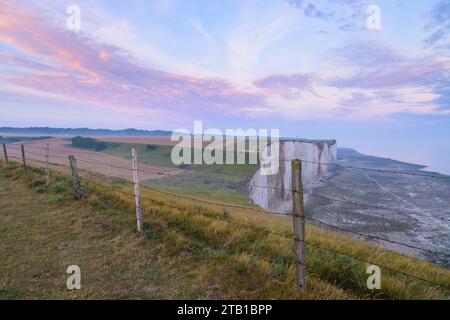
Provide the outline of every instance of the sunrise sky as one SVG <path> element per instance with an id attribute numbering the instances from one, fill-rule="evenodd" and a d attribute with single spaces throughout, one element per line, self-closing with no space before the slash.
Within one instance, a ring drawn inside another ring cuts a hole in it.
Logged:
<path id="1" fill-rule="evenodd" d="M 428 165 L 440 172 L 450 172 L 450 0 L 387 1 L 341 0 L 308 1 L 304 0 L 239 0 L 196 1 L 192 0 L 118 1 L 0 1 L 0 126 L 31 126 L 164 129 L 192 128 L 194 120 L 202 120 L 206 128 L 278 128 L 282 136 L 338 139 L 338 145 L 355 148 L 360 151 Z M 67 8 L 75 4 L 81 9 L 81 30 L 76 32 L 67 28 Z M 368 5 L 377 5 L 381 10 L 381 31 L 367 28 Z"/>

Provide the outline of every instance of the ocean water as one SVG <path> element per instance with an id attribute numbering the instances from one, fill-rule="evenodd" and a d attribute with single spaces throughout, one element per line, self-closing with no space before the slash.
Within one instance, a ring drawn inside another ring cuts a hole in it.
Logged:
<path id="1" fill-rule="evenodd" d="M 414 146 L 388 147 L 385 148 L 381 147 L 373 147 L 361 145 L 352 148 L 361 153 L 378 157 L 387 158 L 413 164 L 423 165 L 424 167 L 423 171 L 434 172 L 450 176 L 450 148 L 432 145 L 427 148 L 422 147 L 414 148 Z"/>

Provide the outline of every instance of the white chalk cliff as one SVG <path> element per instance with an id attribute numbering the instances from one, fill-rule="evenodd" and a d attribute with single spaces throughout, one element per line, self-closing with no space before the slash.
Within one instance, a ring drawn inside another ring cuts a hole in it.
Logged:
<path id="1" fill-rule="evenodd" d="M 250 181 L 249 191 L 251 200 L 256 204 L 269 211 L 280 213 L 289 213 L 292 209 L 292 196 L 290 191 L 291 187 L 291 160 L 295 159 L 304 160 L 302 164 L 302 181 L 306 192 L 315 186 L 320 179 L 328 173 L 329 167 L 327 164 L 337 160 L 337 144 L 335 140 L 318 141 L 312 140 L 284 140 L 280 141 L 279 156 L 279 169 L 275 175 L 262 175 L 260 168 Z"/>

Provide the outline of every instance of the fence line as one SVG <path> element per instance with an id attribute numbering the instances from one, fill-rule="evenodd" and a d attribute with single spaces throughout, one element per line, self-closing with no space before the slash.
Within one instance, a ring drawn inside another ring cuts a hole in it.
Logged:
<path id="1" fill-rule="evenodd" d="M 450 286 L 447 286 L 439 284 L 427 279 L 407 273 L 403 271 L 392 268 L 374 261 L 369 260 L 358 257 L 353 256 L 328 248 L 323 247 L 309 241 L 293 238 L 293 234 L 287 234 L 288 232 L 284 233 L 271 230 L 265 228 L 247 224 L 234 221 L 224 218 L 220 219 L 220 218 L 210 216 L 197 213 L 194 210 L 194 214 L 224 222 L 237 226 L 268 234 L 279 236 L 290 240 L 293 239 L 296 241 L 304 242 L 307 245 L 313 248 L 328 252 L 334 255 L 344 256 L 345 257 L 356 260 L 360 262 L 377 265 L 387 270 L 401 274 L 404 276 L 424 282 L 425 282 L 444 289 L 450 291 Z M 114 191 L 125 196 L 130 198 L 130 194 L 129 194 L 116 190 Z M 142 199 L 149 201 L 154 201 L 154 199 L 148 197 L 142 196 Z M 311 267 L 311 266 L 306 264 L 306 266 Z"/>
<path id="2" fill-rule="evenodd" d="M 376 264 L 388 270 L 399 273 L 412 278 L 422 281 L 450 290 L 450 287 L 441 285 L 430 281 L 426 279 L 409 274 L 402 271 L 378 264 L 378 263 L 345 254 L 328 248 L 324 248 L 304 240 L 297 237 L 294 237 L 295 242 L 299 242 L 315 248 L 327 251 L 336 255 L 342 255 L 362 262 Z M 443 256 L 450 258 L 450 256 L 445 254 L 422 248 L 399 242 L 346 229 L 315 219 L 306 217 L 305 219 L 341 231 L 346 232 L 376 240 L 388 242 L 409 247 L 414 249 L 423 251 L 431 254 Z M 268 213 L 267 211 L 246 206 L 226 204 L 178 194 L 143 185 L 141 187 L 173 196 L 218 206 L 230 207 L 248 210 L 253 210 Z M 257 230 L 267 232 L 285 237 L 286 238 L 292 239 L 292 237 L 282 233 L 278 233 L 267 229 L 257 228 Z M 222 221 L 248 228 L 253 228 L 255 227 L 243 224 L 221 219 Z M 69 167 L 64 165 L 51 163 L 46 159 L 48 161 L 42 161 L 35 159 L 30 159 L 28 160 L 60 166 Z M 297 191 L 273 187 L 269 187 L 267 188 L 295 192 Z M 22 158 L 25 167 L 25 152 L 22 152 Z M 95 163 L 95 160 L 82 160 L 82 161 Z M 27 154 L 38 156 L 45 156 L 27 152 Z M 152 201 L 152 199 L 142 196 L 143 199 Z M 296 262 L 305 265 L 301 259 Z M 13 156 L 12 158 L 20 160 L 20 157 Z M 329 198 L 320 196 L 324 199 L 334 200 Z M 126 170 L 125 168 L 119 167 L 118 169 Z M 53 156 L 55 157 L 66 158 L 62 156 Z M 266 186 L 252 186 L 255 187 L 268 187 Z M 388 208 L 381 208 L 383 209 L 392 210 Z M 20 151 L 24 150 L 22 146 Z M 106 165 L 106 163 L 101 163 L 102 165 Z M 142 185 L 137 182 L 138 186 Z M 291 214 L 289 215 L 293 216 L 296 214 Z M 431 176 L 425 175 L 428 177 L 433 177 Z"/>
<path id="3" fill-rule="evenodd" d="M 108 167 L 126 171 L 129 173 L 130 169 L 118 166 L 121 164 L 110 162 L 106 162 L 98 160 L 88 159 L 81 157 L 77 156 L 77 161 L 98 165 L 108 166 Z M 149 171 L 141 168 L 139 171 L 140 171 L 152 174 L 166 176 L 173 176 L 173 174 L 168 174 L 156 171 Z M 52 157 L 62 159 L 67 159 L 67 156 L 53 155 L 51 155 Z M 41 157 L 42 155 L 30 152 L 27 152 L 28 154 Z"/>
<path id="4" fill-rule="evenodd" d="M 299 160 L 305 163 L 324 165 L 329 166 L 333 166 L 345 169 L 361 170 L 366 171 L 372 171 L 382 173 L 415 176 L 424 177 L 440 179 L 445 179 L 450 180 L 450 176 L 431 174 L 427 174 L 408 172 L 392 170 L 379 169 L 375 168 L 359 167 L 357 166 L 345 165 L 337 163 L 331 163 L 321 162 L 309 160 L 300 158 L 296 159 L 278 159 L 278 161 L 284 162 L 288 162 L 290 163 L 295 160 Z M 42 150 L 42 148 L 26 144 L 24 144 L 28 147 L 37 149 Z M 17 146 L 17 144 L 8 144 L 11 145 Z M 131 160 L 132 159 L 126 159 Z"/>
<path id="5" fill-rule="evenodd" d="M 429 253 L 434 255 L 439 256 L 445 257 L 450 259 L 450 255 L 438 252 L 423 248 L 408 244 L 388 239 L 380 237 L 359 232 L 351 230 L 337 226 L 312 218 L 307 217 L 306 220 L 308 220 L 312 222 L 317 223 L 330 228 L 344 232 L 353 234 L 369 239 L 375 240 L 382 241 L 403 246 L 413 249 L 418 250 Z"/>
<path id="6" fill-rule="evenodd" d="M 376 205 L 355 201 L 351 199 L 338 199 L 333 197 L 314 194 L 307 194 L 308 197 L 317 197 L 326 200 L 349 204 L 357 206 L 382 210 L 387 210 L 399 213 L 408 214 L 412 214 L 423 217 L 437 219 L 450 222 L 450 219 L 443 217 L 432 216 L 423 214 L 417 211 L 401 209 Z M 152 190 L 165 193 L 169 195 L 181 197 L 188 199 L 206 202 L 210 204 L 227 206 L 249 210 L 253 210 L 266 213 L 287 214 L 284 212 L 269 212 L 266 210 L 259 209 L 254 207 L 228 204 L 206 200 L 191 197 L 170 192 L 155 188 L 151 188 Z M 291 192 L 294 190 L 287 188 L 282 188 L 267 186 L 251 185 L 252 188 L 259 188 L 275 190 L 282 190 L 286 192 Z M 77 157 L 77 161 L 98 165 L 109 165 L 106 162 L 101 162 L 94 160 L 87 160 Z M 171 174 L 167 174 L 145 170 L 141 168 L 139 171 L 145 172 L 151 174 L 168 176 L 169 177 L 177 177 L 177 175 Z M 197 179 L 190 179 L 183 176 L 183 180 L 194 182 L 202 182 Z M 128 172 L 131 170 L 122 167 L 118 167 L 110 166 L 108 167 L 119 169 Z M 52 157 L 67 159 L 67 157 L 57 155 Z M 44 156 L 33 153 L 27 152 L 27 154 L 38 156 Z M 220 183 L 224 184 L 227 182 L 221 182 L 215 181 L 215 183 Z M 34 161 L 41 161 L 36 159 L 30 159 Z M 150 188 L 144 185 L 143 188 Z M 54 162 L 50 164 L 56 165 Z"/>
<path id="7" fill-rule="evenodd" d="M 417 211 L 394 208 L 359 202 L 349 199 L 339 199 L 328 196 L 313 194 L 307 194 L 307 196 L 316 197 L 326 200 L 356 205 L 358 206 L 376 209 L 393 211 L 399 213 L 412 214 L 429 218 L 439 219 L 450 222 L 450 219 L 444 217 L 440 217 L 425 215 Z M 227 206 L 249 210 L 253 210 L 267 213 L 286 214 L 286 212 L 271 212 L 253 207 L 247 206 L 227 204 L 182 195 L 143 185 L 144 188 L 149 188 L 155 191 L 163 192 L 169 195 L 181 197 L 188 199 L 206 202 L 210 204 Z M 291 192 L 294 190 L 287 188 L 283 188 L 267 186 L 252 185 L 249 187 L 277 190 L 282 190 L 286 192 Z M 79 161 L 99 165 L 108 165 L 108 163 L 94 160 L 87 160 L 77 157 L 77 161 Z M 140 171 L 152 174 L 169 176 L 170 177 L 177 177 L 177 175 L 171 174 L 167 174 L 145 170 L 141 168 Z M 197 179 L 190 179 L 183 176 L 183 180 L 194 182 L 202 182 Z M 130 169 L 120 167 L 108 166 L 110 167 L 119 169 L 130 173 Z M 51 157 L 67 159 L 65 156 L 53 155 Z M 37 156 L 45 156 L 28 152 L 26 153 Z M 42 161 L 35 159 L 30 159 L 41 163 Z M 215 181 L 215 183 L 220 183 L 224 184 L 228 182 L 221 182 Z M 53 165 L 62 165 L 54 163 L 49 163 Z"/>
<path id="8" fill-rule="evenodd" d="M 333 166 L 345 169 L 349 169 L 367 171 L 372 171 L 382 173 L 392 174 L 399 175 L 404 175 L 424 177 L 450 180 L 449 176 L 430 174 L 425 174 L 409 172 L 398 171 L 392 170 L 378 169 L 374 168 L 360 167 L 348 165 L 344 165 L 336 163 L 329 163 L 319 162 L 308 160 L 300 159 L 302 162 L 322 165 Z M 294 160 L 280 159 L 279 159 L 279 161 L 288 162 L 290 162 Z"/>
<path id="9" fill-rule="evenodd" d="M 448 221 L 450 220 L 444 217 L 437 217 L 428 215 L 424 215 L 421 213 L 416 211 L 393 208 L 358 202 L 348 199 L 344 200 L 315 194 L 309 194 L 306 196 L 318 197 L 327 200 L 356 205 L 369 208 L 384 210 L 388 210 L 400 213 L 413 214 L 420 216 Z M 141 185 L 145 188 L 169 195 L 187 199 L 190 200 L 204 202 L 212 205 L 225 206 L 248 210 L 252 210 L 265 213 L 288 214 L 285 212 L 269 212 L 266 210 L 260 209 L 253 207 L 241 205 L 235 205 L 197 198 L 179 194 L 144 185 Z M 254 188 L 260 188 L 276 190 L 282 190 L 286 192 L 293 192 L 292 189 L 255 185 L 250 186 Z M 107 165 L 109 163 L 100 162 L 93 160 L 85 160 L 81 157 L 81 161 L 86 163 Z M 140 171 L 152 174 L 157 174 L 160 172 L 155 172 L 144 170 L 141 167 Z M 195 182 L 199 182 L 199 179 L 189 179 L 184 177 L 183 180 Z M 130 169 L 126 169 L 122 167 L 115 167 L 111 166 L 109 167 L 120 169 L 124 171 L 130 172 Z M 55 157 L 67 159 L 67 157 L 61 156 L 53 156 Z M 34 153 L 27 152 L 27 154 L 42 156 Z M 172 177 L 177 175 L 169 174 L 163 174 Z M 35 159 L 30 160 L 39 161 Z M 77 156 L 77 162 L 79 159 Z"/>
<path id="10" fill-rule="evenodd" d="M 395 208 L 391 208 L 384 206 L 377 205 L 364 203 L 362 202 L 355 201 L 351 199 L 339 199 L 334 197 L 326 196 L 315 194 L 310 194 L 307 196 L 319 198 L 326 200 L 343 203 L 347 204 L 351 204 L 357 206 L 368 208 L 383 210 L 387 210 L 398 213 L 411 214 L 412 214 L 424 217 L 429 218 L 437 219 L 445 221 L 450 222 L 450 218 L 441 217 L 437 217 L 429 215 L 425 215 L 420 212 L 415 211 L 411 210 L 407 210 Z"/>

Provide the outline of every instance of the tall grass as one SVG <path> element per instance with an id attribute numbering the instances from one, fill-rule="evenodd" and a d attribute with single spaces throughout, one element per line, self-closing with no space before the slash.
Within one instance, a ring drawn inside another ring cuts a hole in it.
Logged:
<path id="1" fill-rule="evenodd" d="M 164 246 L 164 254 L 170 257 L 185 257 L 186 268 L 195 275 L 195 280 L 208 289 L 208 297 L 254 299 L 449 299 L 449 292 L 438 285 L 450 287 L 450 272 L 433 264 L 387 250 L 361 240 L 357 240 L 307 224 L 307 241 L 313 245 L 306 248 L 308 292 L 300 294 L 295 285 L 295 257 L 293 253 L 293 238 L 289 229 L 271 226 L 269 217 L 263 217 L 260 224 L 256 218 L 250 221 L 243 215 L 225 213 L 217 208 L 183 200 L 146 189 L 143 193 L 145 231 L 142 239 L 149 242 L 158 241 Z M 87 191 L 87 197 L 80 203 L 106 213 L 111 209 L 121 212 L 125 220 L 115 221 L 133 230 L 135 215 L 134 199 L 131 186 L 116 180 L 110 183 L 96 179 L 82 179 L 83 186 Z M 67 176 L 53 171 L 51 187 L 46 187 L 42 178 L 44 171 L 33 167 L 26 176 L 20 167 L 13 163 L 6 165 L 0 161 L 1 178 L 21 180 L 30 188 L 54 198 L 63 206 L 71 206 L 77 203 Z M 382 268 L 382 290 L 368 290 L 366 284 L 368 264 L 348 256 L 360 258 L 426 279 L 435 285 Z M 333 252 L 346 253 L 341 255 Z"/>

